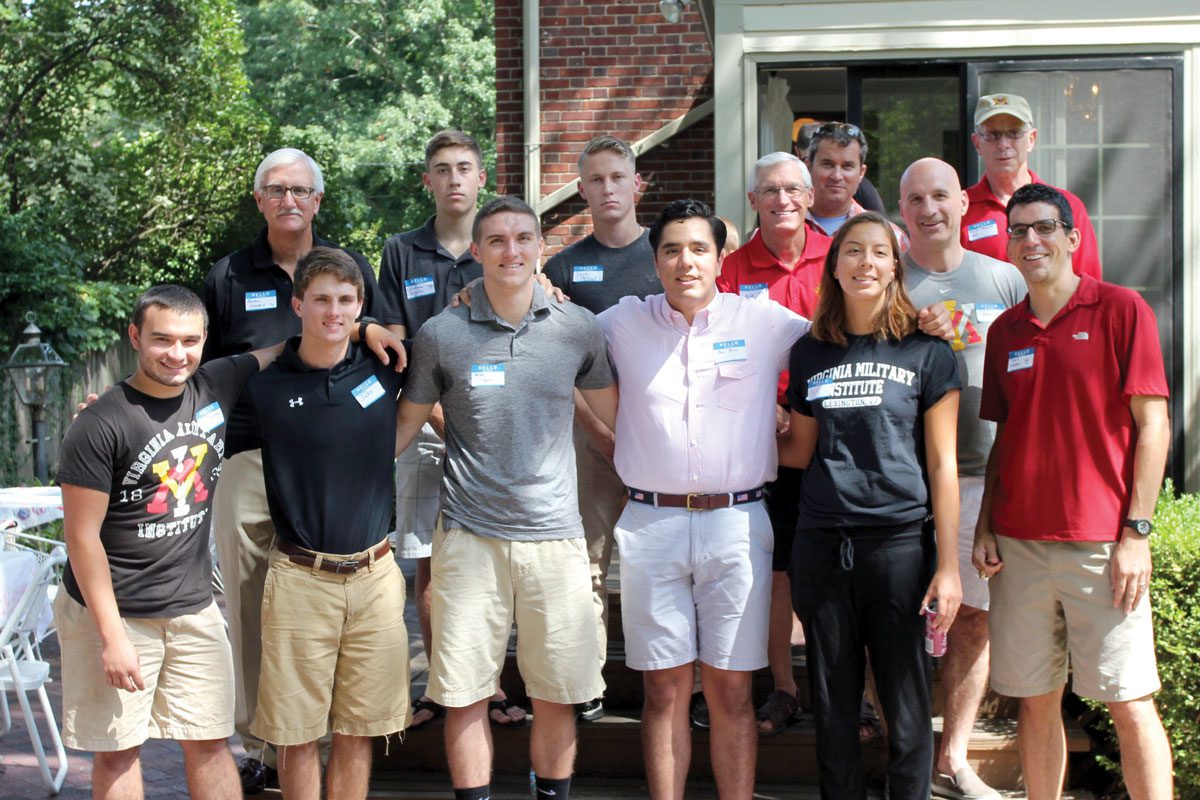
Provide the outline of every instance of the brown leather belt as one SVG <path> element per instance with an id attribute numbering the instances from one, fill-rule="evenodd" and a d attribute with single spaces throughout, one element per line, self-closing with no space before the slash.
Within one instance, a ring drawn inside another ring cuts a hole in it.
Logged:
<path id="1" fill-rule="evenodd" d="M 374 551 L 358 559 L 352 559 L 342 560 L 322 556 L 319 570 L 338 574 L 352 573 L 369 565 L 372 561 L 391 555 L 391 543 L 385 539 Z M 292 563 L 312 569 L 317 560 L 316 555 L 312 551 L 277 540 L 275 545 L 278 550 L 287 556 Z"/>
<path id="2" fill-rule="evenodd" d="M 758 501 L 764 497 L 764 487 L 760 486 L 753 489 L 728 493 L 711 494 L 699 493 L 675 494 L 655 493 L 627 487 L 627 492 L 630 500 L 658 507 L 684 508 L 690 511 L 705 511 L 730 507 Z"/>

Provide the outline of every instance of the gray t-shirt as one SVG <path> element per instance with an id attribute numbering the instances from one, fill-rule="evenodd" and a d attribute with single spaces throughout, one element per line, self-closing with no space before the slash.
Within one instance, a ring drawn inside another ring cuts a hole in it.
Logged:
<path id="1" fill-rule="evenodd" d="M 532 304 L 522 323 L 515 327 L 495 315 L 481 281 L 473 282 L 472 307 L 449 308 L 424 324 L 416 336 L 404 396 L 413 403 L 442 403 L 446 424 L 446 454 L 441 509 L 453 523 L 483 537 L 534 542 L 584 536 L 578 507 L 573 440 L 574 389 L 601 389 L 614 383 L 602 330 L 592 313 L 575 305 L 553 303 L 536 284 Z"/>
<path id="2" fill-rule="evenodd" d="M 606 247 L 590 235 L 561 251 L 546 263 L 544 273 L 551 282 L 570 296 L 572 302 L 598 314 L 617 304 L 623 297 L 632 296 L 642 299 L 649 295 L 660 293 L 662 288 L 655 269 L 654 253 L 649 243 L 648 231 L 644 231 L 635 241 L 621 248 Z"/>
<path id="3" fill-rule="evenodd" d="M 917 265 L 908 252 L 902 256 L 906 274 L 906 287 L 913 302 L 919 309 L 941 301 L 950 312 L 956 336 L 951 343 L 958 365 L 963 387 L 960 402 L 958 426 L 958 470 L 961 475 L 982 476 L 995 435 L 995 424 L 979 418 L 986 338 L 990 325 L 1004 310 L 1017 304 L 1026 296 L 1027 288 L 1021 273 L 1011 264 L 968 250 L 959 268 L 946 272 L 931 272 Z"/>

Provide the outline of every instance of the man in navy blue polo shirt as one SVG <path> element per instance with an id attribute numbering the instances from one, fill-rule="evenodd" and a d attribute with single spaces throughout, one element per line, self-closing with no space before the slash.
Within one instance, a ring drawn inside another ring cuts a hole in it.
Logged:
<path id="1" fill-rule="evenodd" d="M 325 194 L 321 167 L 301 150 L 285 147 L 267 155 L 256 170 L 252 194 L 266 224 L 252 244 L 218 261 L 205 279 L 202 295 L 210 323 L 203 361 L 275 345 L 300 332 L 300 323 L 290 305 L 297 262 L 315 246 L 335 246 L 316 235 L 313 223 Z M 236 699 L 236 730 L 248 754 L 240 769 L 243 789 L 248 794 L 260 793 L 274 776 L 274 754 L 250 735 L 259 678 L 260 648 L 260 614 L 268 551 L 275 531 L 267 510 L 260 452 L 251 451 L 227 460 L 225 489 L 214 497 L 214 529 L 225 590 L 230 639 L 234 655 Z M 377 289 L 374 274 L 365 257 L 346 250 L 356 264 L 364 286 L 363 314 L 372 314 Z"/>
<path id="2" fill-rule="evenodd" d="M 248 383 L 229 433 L 231 452 L 261 447 L 267 500 L 276 532 L 264 588 L 262 612 L 262 665 L 252 734 L 278 748 L 279 779 L 285 797 L 319 797 L 321 785 L 317 741 L 332 728 L 333 737 L 325 783 L 341 797 L 366 797 L 371 761 L 371 737 L 403 731 L 408 718 L 408 641 L 404 618 L 404 580 L 392 556 L 387 534 L 390 526 L 397 399 L 403 378 L 350 339 L 363 302 L 363 284 L 354 260 L 343 251 L 318 246 L 298 263 L 291 305 L 301 320 L 302 334 L 288 341 L 278 361 Z"/>

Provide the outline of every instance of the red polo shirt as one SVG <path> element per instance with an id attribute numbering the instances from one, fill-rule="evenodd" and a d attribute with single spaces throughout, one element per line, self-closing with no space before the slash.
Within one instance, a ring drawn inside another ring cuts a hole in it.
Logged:
<path id="1" fill-rule="evenodd" d="M 1020 539 L 1074 541 L 1116 541 L 1126 516 L 1132 489 L 1136 430 L 1129 403 L 1134 395 L 1167 397 L 1168 392 L 1156 318 L 1147 303 L 1134 291 L 1084 277 L 1073 296 L 1045 327 L 1034 316 L 1028 298 L 1003 313 L 988 330 L 980 418 L 1006 423 L 1002 436 L 997 439 L 997 481 L 993 495 L 992 532 Z"/>
<path id="2" fill-rule="evenodd" d="M 757 230 L 748 242 L 725 258 L 716 283 L 719 291 L 744 295 L 750 297 L 766 294 L 770 299 L 811 321 L 816 309 L 818 290 L 825 258 L 833 240 L 806 225 L 805 243 L 798 261 L 789 267 L 780 261 L 768 250 Z M 787 371 L 781 375 L 777 398 L 779 405 L 786 405 Z"/>
<path id="3" fill-rule="evenodd" d="M 985 177 L 968 189 L 969 207 L 962 219 L 960 235 L 963 247 L 1003 261 L 1008 261 L 1006 249 L 1007 243 L 1005 206 L 994 194 Z M 1075 225 L 1081 236 L 1080 246 L 1073 255 L 1073 266 L 1076 274 L 1089 275 L 1099 281 L 1103 278 L 1096 236 L 1085 206 L 1079 198 L 1065 189 L 1054 187 L 1065 196 L 1071 208 Z M 1033 183 L 1044 183 L 1031 169 L 1030 174 Z"/>

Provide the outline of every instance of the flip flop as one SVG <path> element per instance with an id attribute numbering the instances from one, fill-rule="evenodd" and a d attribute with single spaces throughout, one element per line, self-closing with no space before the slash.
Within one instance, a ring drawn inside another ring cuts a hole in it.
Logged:
<path id="1" fill-rule="evenodd" d="M 502 728 L 508 728 L 519 727 L 525 724 L 528 716 L 524 717 L 517 721 L 499 722 L 496 718 L 492 716 L 492 712 L 499 711 L 503 716 L 508 717 L 509 710 L 515 707 L 519 707 L 517 703 L 506 697 L 502 699 L 489 701 L 488 706 L 488 718 L 492 725 Z"/>
<path id="2" fill-rule="evenodd" d="M 758 731 L 761 736 L 771 736 L 783 732 L 794 718 L 799 710 L 799 701 L 797 696 L 791 695 L 779 689 L 774 689 L 765 703 L 756 712 L 756 721 L 761 722 L 766 722 L 770 723 L 770 728 L 765 730 L 759 727 Z"/>
<path id="3" fill-rule="evenodd" d="M 423 697 L 411 703 L 411 717 L 415 718 L 416 714 L 423 710 L 431 712 L 432 716 L 428 719 L 421 722 L 409 725 L 407 730 L 412 731 L 445 716 L 446 708 L 427 697 Z"/>

